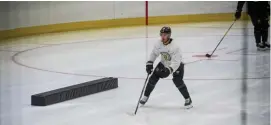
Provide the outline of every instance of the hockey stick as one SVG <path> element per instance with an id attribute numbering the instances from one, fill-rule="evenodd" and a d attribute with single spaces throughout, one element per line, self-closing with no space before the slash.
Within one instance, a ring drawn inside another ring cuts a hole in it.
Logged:
<path id="1" fill-rule="evenodd" d="M 236 21 L 236 19 L 235 19 L 229 28 L 220 41 L 216 47 L 212 52 L 211 54 L 206 53 L 208 54 L 204 55 L 209 58 L 211 57 L 216 50 L 217 48 L 223 40 L 224 38 L 232 27 Z"/>
<path id="2" fill-rule="evenodd" d="M 150 74 L 148 74 L 143 87 L 138 101 L 134 114 L 135 116 L 138 110 L 140 100 L 143 94 L 145 88 Z"/>

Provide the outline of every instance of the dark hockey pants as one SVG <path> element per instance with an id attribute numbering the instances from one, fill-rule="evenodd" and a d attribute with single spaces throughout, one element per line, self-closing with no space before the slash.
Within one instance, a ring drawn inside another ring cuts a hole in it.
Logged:
<path id="1" fill-rule="evenodd" d="M 186 86 L 183 80 L 184 70 L 184 65 L 182 62 L 179 67 L 173 74 L 173 82 L 185 99 L 190 98 L 190 96 Z M 149 97 L 151 93 L 155 87 L 155 85 L 156 85 L 160 78 L 157 74 L 158 69 L 165 68 L 163 64 L 161 63 L 159 63 L 154 70 L 153 74 L 150 77 L 145 90 L 144 96 L 145 96 Z"/>
<path id="2" fill-rule="evenodd" d="M 263 42 L 267 42 L 268 38 L 269 33 L 268 35 L 269 21 L 269 15 L 262 15 L 250 14 L 251 21 L 254 27 L 254 34 L 256 42 L 257 43 Z"/>

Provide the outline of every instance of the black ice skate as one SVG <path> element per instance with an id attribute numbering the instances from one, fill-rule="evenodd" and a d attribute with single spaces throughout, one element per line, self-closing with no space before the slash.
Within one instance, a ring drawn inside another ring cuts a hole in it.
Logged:
<path id="1" fill-rule="evenodd" d="M 257 45 L 257 50 L 262 51 L 264 51 L 266 47 L 265 46 L 265 45 L 261 43 L 257 43 L 256 47 Z"/>
<path id="2" fill-rule="evenodd" d="M 264 42 L 264 44 L 265 48 L 269 50 L 270 48 L 270 43 L 266 42 Z"/>
<path id="3" fill-rule="evenodd" d="M 193 107 L 192 105 L 192 101 L 189 97 L 188 99 L 185 99 L 185 105 L 184 103 L 185 108 L 189 109 Z"/>
<path id="4" fill-rule="evenodd" d="M 141 98 L 140 103 L 140 104 L 144 105 L 148 100 L 148 98 L 149 97 L 145 96 Z"/>

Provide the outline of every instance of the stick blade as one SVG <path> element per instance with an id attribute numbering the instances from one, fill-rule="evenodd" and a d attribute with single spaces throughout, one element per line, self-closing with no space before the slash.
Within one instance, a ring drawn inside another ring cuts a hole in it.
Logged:
<path id="1" fill-rule="evenodd" d="M 211 57 L 211 55 L 207 53 L 205 56 L 209 58 Z"/>
<path id="2" fill-rule="evenodd" d="M 212 56 L 209 54 L 205 54 L 207 55 L 192 55 L 192 57 L 204 58 L 209 57 L 207 58 L 213 57 L 217 57 L 217 55 L 212 55 Z"/>
<path id="3" fill-rule="evenodd" d="M 131 112 L 127 112 L 125 113 L 130 116 L 134 116 L 137 115 Z"/>

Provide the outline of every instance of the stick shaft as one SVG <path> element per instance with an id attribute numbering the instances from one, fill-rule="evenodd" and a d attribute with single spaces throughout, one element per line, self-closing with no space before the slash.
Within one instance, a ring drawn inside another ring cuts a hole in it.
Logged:
<path id="1" fill-rule="evenodd" d="M 223 40 L 232 27 L 236 21 L 235 19 L 229 28 L 220 41 L 210 55 L 211 56 L 212 56 L 214 52 L 215 52 L 217 48 Z"/>
<path id="2" fill-rule="evenodd" d="M 134 114 L 136 115 L 136 114 L 138 110 L 140 100 L 143 94 L 145 88 L 150 74 L 148 74 L 143 87 L 139 98 L 138 101 Z"/>

